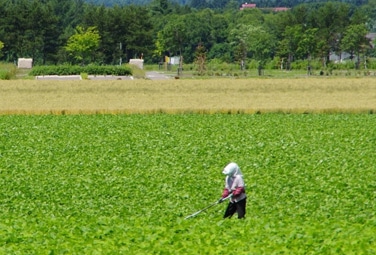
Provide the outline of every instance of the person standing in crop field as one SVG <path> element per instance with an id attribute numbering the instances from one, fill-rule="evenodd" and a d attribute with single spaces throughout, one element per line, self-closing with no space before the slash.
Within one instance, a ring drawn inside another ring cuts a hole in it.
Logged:
<path id="1" fill-rule="evenodd" d="M 227 207 L 223 217 L 226 218 L 231 218 L 236 212 L 239 220 L 240 219 L 244 218 L 246 213 L 246 200 L 245 185 L 244 181 L 243 176 L 239 167 L 235 162 L 231 162 L 224 168 L 222 173 L 226 175 L 225 180 L 225 187 L 223 191 L 221 199 L 219 201 L 220 204 L 226 197 L 231 196 L 230 201 Z"/>

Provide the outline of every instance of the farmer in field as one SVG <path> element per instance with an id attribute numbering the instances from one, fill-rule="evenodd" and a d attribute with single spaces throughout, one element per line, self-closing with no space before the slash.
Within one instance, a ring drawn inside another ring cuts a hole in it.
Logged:
<path id="1" fill-rule="evenodd" d="M 224 218 L 231 218 L 236 212 L 239 220 L 240 219 L 244 218 L 246 213 L 246 202 L 245 185 L 241 171 L 238 165 L 232 162 L 227 165 L 224 169 L 222 173 L 226 175 L 225 182 L 225 187 L 223 191 L 221 199 L 219 200 L 220 204 L 226 197 L 231 196 L 230 201 L 225 211 Z"/>

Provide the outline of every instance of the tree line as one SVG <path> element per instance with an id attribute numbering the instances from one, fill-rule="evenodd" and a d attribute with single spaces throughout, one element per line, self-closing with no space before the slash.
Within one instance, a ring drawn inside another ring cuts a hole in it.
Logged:
<path id="1" fill-rule="evenodd" d="M 181 5 L 186 5 L 192 8 L 199 9 L 207 8 L 216 9 L 222 9 L 231 2 L 231 4 L 236 3 L 240 8 L 240 5 L 246 2 L 251 3 L 255 3 L 258 7 L 262 8 L 271 7 L 293 7 L 300 4 L 305 3 L 318 3 L 327 2 L 327 0 L 264 0 L 255 0 L 251 1 L 239 0 L 171 0 L 171 2 Z M 139 5 L 147 5 L 154 1 L 152 0 L 86 0 L 87 3 L 93 3 L 97 5 L 113 6 L 118 5 L 132 5 L 130 4 Z M 343 2 L 354 5 L 359 6 L 367 3 L 367 0 L 340 0 Z"/>
<path id="2" fill-rule="evenodd" d="M 1 61 L 15 62 L 19 57 L 32 57 L 35 64 L 49 64 L 76 63 L 117 64 L 130 61 L 129 59 L 143 57 L 147 63 L 157 63 L 163 61 L 165 56 L 181 55 L 185 63 L 192 63 L 196 61 L 198 50 L 201 59 L 212 60 L 241 63 L 251 59 L 257 61 L 262 65 L 271 60 L 277 58 L 288 63 L 301 60 L 321 59 L 324 65 L 329 61 L 330 54 L 348 52 L 351 56 L 360 60 L 360 56 L 370 56 L 374 54 L 371 42 L 366 36 L 372 28 L 376 7 L 376 1 L 365 4 L 360 7 L 348 3 L 332 2 L 298 5 L 285 12 L 276 12 L 266 9 L 247 9 L 240 11 L 237 1 L 227 1 L 226 8 L 220 10 L 191 8 L 187 5 L 180 5 L 168 0 L 153 0 L 149 5 L 116 5 L 111 7 L 94 5 L 81 0 L 0 0 L 0 29 Z"/>

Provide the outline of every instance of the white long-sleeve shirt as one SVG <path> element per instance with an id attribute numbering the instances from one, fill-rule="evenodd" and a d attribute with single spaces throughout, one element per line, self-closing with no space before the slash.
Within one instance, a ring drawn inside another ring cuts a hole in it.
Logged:
<path id="1" fill-rule="evenodd" d="M 231 176 L 226 176 L 225 181 L 225 189 L 227 189 L 229 193 L 233 193 L 235 195 L 231 197 L 231 202 L 237 202 L 242 200 L 247 197 L 246 196 L 245 189 L 245 184 L 242 175 L 237 175 L 230 177 Z M 237 195 L 235 194 L 239 192 L 241 193 Z"/>

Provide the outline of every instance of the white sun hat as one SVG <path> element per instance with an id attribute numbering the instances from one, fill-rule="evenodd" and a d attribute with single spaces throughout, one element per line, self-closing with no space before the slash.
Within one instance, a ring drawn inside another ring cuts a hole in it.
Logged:
<path id="1" fill-rule="evenodd" d="M 230 163 L 223 169 L 222 173 L 228 176 L 241 175 L 242 175 L 242 174 L 239 167 L 236 163 L 232 162 Z"/>

